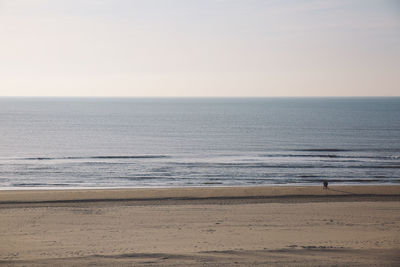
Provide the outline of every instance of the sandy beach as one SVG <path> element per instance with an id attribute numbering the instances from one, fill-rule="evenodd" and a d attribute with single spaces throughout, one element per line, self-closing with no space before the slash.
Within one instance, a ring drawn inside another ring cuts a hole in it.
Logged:
<path id="1" fill-rule="evenodd" d="M 360 266 L 400 266 L 400 186 L 335 186 L 326 191 L 318 186 L 293 187 L 289 186 L 271 187 L 232 187 L 148 189 L 41 190 L 0 190 L 0 265 L 11 266 L 173 266 L 304 266 L 333 266 L 337 265 Z"/>

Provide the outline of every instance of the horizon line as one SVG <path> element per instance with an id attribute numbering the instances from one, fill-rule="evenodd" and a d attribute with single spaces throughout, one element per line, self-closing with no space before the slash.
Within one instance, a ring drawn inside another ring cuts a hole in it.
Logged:
<path id="1" fill-rule="evenodd" d="M 358 95 L 350 96 L 52 96 L 50 95 L 46 96 L 29 96 L 31 95 L 23 96 L 1 96 L 0 94 L 0 98 L 399 98 L 400 95 L 386 96 L 356 96 Z"/>

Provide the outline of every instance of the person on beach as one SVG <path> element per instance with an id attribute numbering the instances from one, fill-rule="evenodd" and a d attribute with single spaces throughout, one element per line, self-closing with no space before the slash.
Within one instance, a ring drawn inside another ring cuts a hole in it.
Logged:
<path id="1" fill-rule="evenodd" d="M 324 190 L 328 189 L 328 182 L 329 181 L 325 180 L 323 182 L 323 188 Z"/>

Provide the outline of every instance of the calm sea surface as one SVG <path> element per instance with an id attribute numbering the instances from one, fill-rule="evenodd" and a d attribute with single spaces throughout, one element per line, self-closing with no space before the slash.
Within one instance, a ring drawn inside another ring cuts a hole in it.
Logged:
<path id="1" fill-rule="evenodd" d="M 133 187 L 262 185 L 277 184 L 318 184 L 325 179 L 334 184 L 400 184 L 400 98 L 260 98 L 256 99 L 192 98 L 169 98 L 163 99 L 145 98 L 0 98 L 0 188 L 87 187 Z"/>

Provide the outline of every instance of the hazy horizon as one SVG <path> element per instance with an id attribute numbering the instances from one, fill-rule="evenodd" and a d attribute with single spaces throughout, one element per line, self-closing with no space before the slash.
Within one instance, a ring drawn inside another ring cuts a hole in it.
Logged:
<path id="1" fill-rule="evenodd" d="M 195 0 L 148 1 L 108 0 L 97 1 L 29 0 L 0 0 L 0 96 L 92 97 L 391 97 L 400 96 L 400 3 L 394 0 L 375 1 L 371 0 L 328 1 L 310 0 L 291 1 Z"/>
<path id="2" fill-rule="evenodd" d="M 400 98 L 400 95 L 388 96 L 351 96 L 114 96 L 101 96 L 81 95 L 83 96 L 75 95 L 69 95 L 71 96 L 63 95 L 56 96 L 54 95 L 42 95 L 34 96 L 24 95 L 18 96 L 12 95 L 6 96 L 0 95 L 0 98 L 37 98 L 45 99 L 46 98 L 72 98 L 83 98 L 81 99 L 90 98 L 111 98 L 120 99 L 124 98 L 129 99 L 275 99 L 291 99 L 289 98 L 298 99 L 342 99 L 365 99 L 394 98 Z"/>

